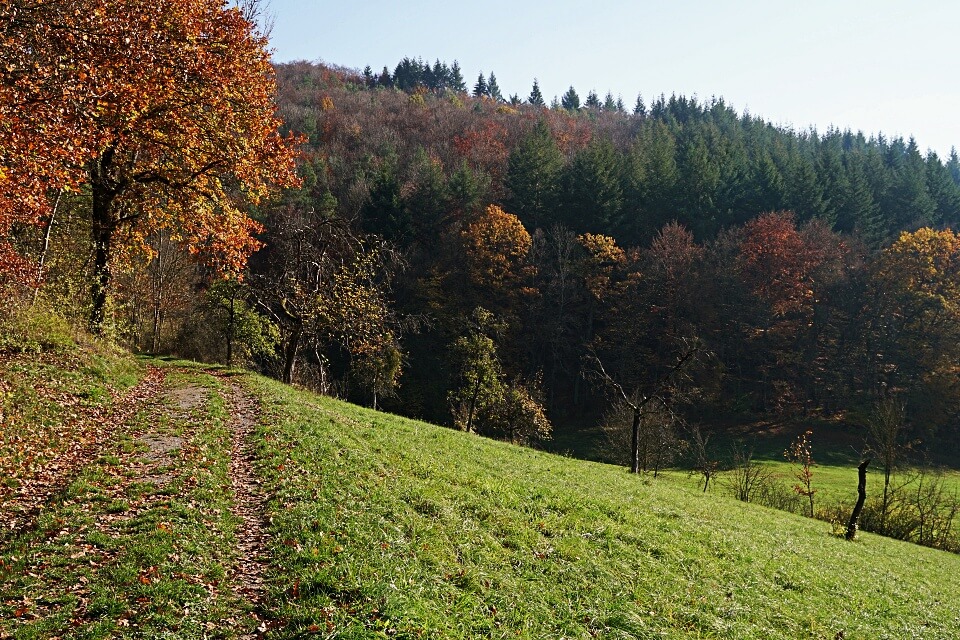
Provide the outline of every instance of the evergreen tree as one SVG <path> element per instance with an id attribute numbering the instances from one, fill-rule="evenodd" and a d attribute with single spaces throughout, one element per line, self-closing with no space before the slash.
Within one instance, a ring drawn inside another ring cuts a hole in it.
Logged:
<path id="1" fill-rule="evenodd" d="M 926 171 L 927 190 L 935 204 L 935 212 L 933 216 L 933 222 L 939 226 L 945 226 L 954 227 L 960 220 L 960 189 L 953 180 L 949 168 L 943 165 L 936 153 L 930 151 L 925 159 Z"/>
<path id="2" fill-rule="evenodd" d="M 625 104 L 624 104 L 622 96 L 618 96 L 617 100 L 616 101 L 616 110 L 621 113 L 625 113 L 626 111 Z"/>
<path id="3" fill-rule="evenodd" d="M 580 99 L 577 93 L 571 85 L 567 92 L 562 96 L 560 104 L 565 109 L 572 111 L 577 111 L 580 107 Z"/>
<path id="4" fill-rule="evenodd" d="M 503 102 L 504 100 L 495 76 L 493 72 L 491 71 L 488 83 L 487 90 L 488 91 L 487 95 L 498 102 Z"/>
<path id="5" fill-rule="evenodd" d="M 624 241 L 633 244 L 645 244 L 666 224 L 676 217 L 676 186 L 678 179 L 675 138 L 663 122 L 653 122 L 640 130 L 626 159 L 624 181 L 624 211 L 620 231 Z"/>
<path id="6" fill-rule="evenodd" d="M 473 97 L 480 98 L 485 96 L 489 96 L 489 88 L 483 73 L 481 72 L 478 77 L 478 79 L 474 86 L 473 91 Z"/>
<path id="7" fill-rule="evenodd" d="M 471 218 L 481 211 L 485 201 L 488 201 L 489 177 L 471 168 L 468 162 L 464 161 L 450 178 L 447 188 L 451 207 L 455 213 L 465 220 Z"/>
<path id="8" fill-rule="evenodd" d="M 454 60 L 454 61 L 450 69 L 449 82 L 449 88 L 457 92 L 466 92 L 466 84 L 461 71 L 458 61 Z"/>
<path id="9" fill-rule="evenodd" d="M 382 71 L 379 77 L 378 76 L 377 84 L 382 87 L 389 88 L 393 87 L 392 77 L 387 67 L 385 65 Z"/>
<path id="10" fill-rule="evenodd" d="M 611 92 L 608 92 L 605 97 L 603 105 L 603 109 L 606 111 L 611 112 L 617 111 L 617 104 Z"/>
<path id="11" fill-rule="evenodd" d="M 600 101 L 595 91 L 591 90 L 588 94 L 588 96 L 585 103 L 585 107 L 593 109 L 600 109 L 601 105 Z"/>
<path id="12" fill-rule="evenodd" d="M 546 105 L 537 80 L 535 77 L 532 89 L 528 99 L 528 103 L 536 107 L 543 107 Z"/>
<path id="13" fill-rule="evenodd" d="M 375 79 L 370 65 L 366 65 L 363 71 L 364 84 L 368 87 L 372 87 L 375 83 Z"/>
<path id="14" fill-rule="evenodd" d="M 646 107 L 642 98 L 642 95 L 638 94 L 636 102 L 633 111 L 633 115 L 646 116 L 647 114 Z"/>
<path id="15" fill-rule="evenodd" d="M 950 174 L 953 181 L 956 185 L 960 186 L 960 158 L 955 147 L 951 147 L 950 155 L 946 167 Z"/>
<path id="16" fill-rule="evenodd" d="M 679 174 L 677 189 L 678 221 L 700 237 L 713 237 L 719 229 L 718 211 L 716 206 L 717 192 L 720 185 L 721 175 L 716 156 L 711 151 L 702 133 L 697 129 L 691 128 L 679 141 L 677 154 Z"/>
<path id="17" fill-rule="evenodd" d="M 519 106 L 524 102 L 519 98 L 518 94 L 511 94 L 508 100 L 510 105 L 515 107 Z"/>
<path id="18" fill-rule="evenodd" d="M 622 187 L 623 159 L 608 139 L 595 139 L 584 149 L 576 154 L 564 173 L 561 206 L 561 213 L 564 224 L 575 231 L 599 233 L 619 225 L 624 201 Z"/>
<path id="19" fill-rule="evenodd" d="M 563 165 L 563 158 L 549 129 L 544 121 L 540 120 L 529 134 L 523 137 L 511 153 L 505 182 L 510 194 L 506 201 L 507 209 L 516 215 L 525 226 L 531 230 L 548 226 L 554 219 L 558 198 L 559 180 Z"/>
<path id="20" fill-rule="evenodd" d="M 434 64 L 432 71 L 433 84 L 430 88 L 436 91 L 439 90 L 441 91 L 449 86 L 449 76 L 450 72 L 445 63 L 442 65 L 438 58 Z"/>
<path id="21" fill-rule="evenodd" d="M 823 197 L 822 188 L 812 162 L 805 155 L 797 154 L 789 170 L 787 181 L 787 204 L 789 209 L 795 212 L 798 221 L 802 222 L 815 217 L 822 218 L 823 214 Z M 832 226 L 833 220 L 826 221 Z"/>
<path id="22" fill-rule="evenodd" d="M 753 163 L 751 170 L 750 183 L 752 188 L 745 204 L 746 209 L 744 213 L 746 217 L 752 218 L 760 214 L 778 211 L 786 208 L 785 197 L 786 188 L 785 181 L 781 172 L 767 151 L 763 149 L 758 154 Z"/>

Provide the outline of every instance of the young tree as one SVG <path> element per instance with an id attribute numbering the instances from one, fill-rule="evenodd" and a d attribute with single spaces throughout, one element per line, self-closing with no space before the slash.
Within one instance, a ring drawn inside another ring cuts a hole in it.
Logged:
<path id="1" fill-rule="evenodd" d="M 867 424 L 871 440 L 871 448 L 875 453 L 883 467 L 884 479 L 884 486 L 881 500 L 880 529 L 878 533 L 886 535 L 886 522 L 890 507 L 890 485 L 892 473 L 906 445 L 903 440 L 905 413 L 903 403 L 894 398 L 882 398 L 874 408 Z"/>
<path id="2" fill-rule="evenodd" d="M 814 518 L 814 495 L 817 491 L 812 486 L 812 468 L 815 463 L 812 456 L 812 447 L 810 441 L 813 432 L 808 430 L 795 439 L 784 453 L 785 458 L 789 461 L 797 464 L 799 468 L 796 473 L 797 482 L 794 487 L 796 493 L 808 499 L 809 509 L 809 517 Z"/>
<path id="3" fill-rule="evenodd" d="M 502 394 L 502 369 L 497 355 L 495 343 L 488 333 L 496 329 L 493 314 L 479 306 L 473 311 L 469 333 L 457 339 L 453 346 L 453 354 L 457 370 L 457 381 L 455 389 L 449 393 L 448 398 L 456 426 L 469 433 L 475 431 L 475 423 L 478 413 L 491 407 Z"/>
<path id="4" fill-rule="evenodd" d="M 654 402 L 669 411 L 669 387 L 675 375 L 683 371 L 701 350 L 698 342 L 687 346 L 686 350 L 680 354 L 673 366 L 662 376 L 647 387 L 649 391 L 643 392 L 638 389 L 628 393 L 620 383 L 607 373 L 600 359 L 594 354 L 590 357 L 594 368 L 593 373 L 603 385 L 615 393 L 619 400 L 630 410 L 631 425 L 630 466 L 631 473 L 639 473 L 641 466 L 641 423 L 646 406 Z"/>

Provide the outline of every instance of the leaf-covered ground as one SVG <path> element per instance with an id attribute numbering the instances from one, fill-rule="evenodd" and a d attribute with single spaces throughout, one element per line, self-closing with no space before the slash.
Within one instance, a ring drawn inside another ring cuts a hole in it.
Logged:
<path id="1" fill-rule="evenodd" d="M 153 369 L 144 380 L 157 387 L 155 394 L 140 396 L 129 416 L 111 430 L 112 440 L 82 450 L 92 456 L 79 462 L 63 486 L 47 496 L 36 518 L 0 535 L 0 637 L 32 638 L 71 637 L 236 637 L 267 629 L 257 609 L 261 594 L 259 537 L 249 538 L 250 521 L 260 522 L 259 502 L 248 495 L 255 482 L 248 467 L 244 468 L 242 439 L 252 423 L 250 402 L 229 377 L 182 369 Z"/>

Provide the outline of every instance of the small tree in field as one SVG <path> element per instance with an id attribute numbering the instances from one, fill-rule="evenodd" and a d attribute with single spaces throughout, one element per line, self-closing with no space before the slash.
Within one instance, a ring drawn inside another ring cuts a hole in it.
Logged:
<path id="1" fill-rule="evenodd" d="M 892 472 L 905 448 L 902 438 L 904 427 L 905 408 L 903 403 L 893 398 L 885 398 L 878 402 L 868 422 L 868 430 L 872 441 L 871 446 L 883 467 L 884 479 L 884 484 L 881 502 L 880 525 L 879 534 L 886 535 L 887 521 L 892 499 L 890 485 Z"/>
<path id="2" fill-rule="evenodd" d="M 817 490 L 812 488 L 812 468 L 815 463 L 812 456 L 812 447 L 810 441 L 812 430 L 808 430 L 796 438 L 784 454 L 787 460 L 800 465 L 795 477 L 799 481 L 794 485 L 794 489 L 799 495 L 809 498 L 809 516 L 814 518 L 814 495 Z"/>

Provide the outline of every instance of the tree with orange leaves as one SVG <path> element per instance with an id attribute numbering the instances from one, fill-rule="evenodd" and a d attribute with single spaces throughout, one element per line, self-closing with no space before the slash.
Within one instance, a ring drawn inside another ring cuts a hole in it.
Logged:
<path id="1" fill-rule="evenodd" d="M 40 220 L 45 212 L 45 196 L 52 188 L 88 185 L 91 193 L 91 237 L 94 247 L 94 280 L 91 287 L 90 327 L 99 332 L 103 325 L 112 258 L 118 241 L 139 244 L 149 232 L 169 228 L 192 252 L 199 253 L 222 270 L 238 270 L 258 244 L 252 235 L 259 227 L 243 210 L 278 187 L 295 184 L 291 143 L 280 138 L 273 100 L 275 86 L 266 40 L 238 8 L 228 8 L 219 0 L 109 0 L 55 0 L 45 3 L 13 2 L 0 9 L 0 54 L 12 61 L 3 73 L 0 112 L 13 118 L 0 134 L 6 170 L 0 177 L 0 197 L 17 205 L 13 217 L 0 228 L 2 234 L 15 222 Z M 33 147 L 32 139 L 45 141 Z"/>

